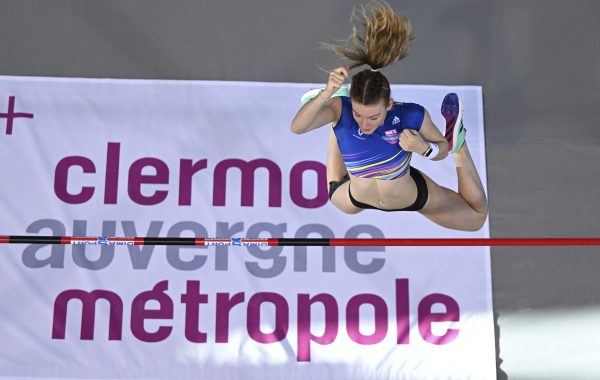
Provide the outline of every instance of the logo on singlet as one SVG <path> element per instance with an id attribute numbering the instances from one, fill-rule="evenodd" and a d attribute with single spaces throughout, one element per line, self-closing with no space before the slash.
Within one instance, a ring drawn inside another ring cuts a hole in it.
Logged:
<path id="1" fill-rule="evenodd" d="M 361 140 L 366 140 L 364 139 L 366 138 L 362 137 L 364 133 L 363 132 L 359 126 L 357 130 L 358 136 L 357 134 L 353 134 L 353 137 L 357 138 Z"/>
<path id="2" fill-rule="evenodd" d="M 383 140 L 390 144 L 394 144 L 398 143 L 399 137 L 397 129 L 391 129 L 385 131 L 383 136 L 382 137 Z"/>
<path id="3" fill-rule="evenodd" d="M 394 116 L 392 123 L 392 125 L 396 125 L 396 124 L 400 123 L 401 119 L 396 116 Z"/>

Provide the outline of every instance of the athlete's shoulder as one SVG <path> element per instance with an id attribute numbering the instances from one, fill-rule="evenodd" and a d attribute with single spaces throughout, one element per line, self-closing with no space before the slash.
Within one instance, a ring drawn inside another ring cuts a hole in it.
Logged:
<path id="1" fill-rule="evenodd" d="M 402 122 L 402 129 L 407 129 L 405 128 L 419 130 L 423 122 L 425 114 L 425 108 L 421 105 L 416 103 L 404 102 L 394 102 L 394 110 L 397 116 Z"/>
<path id="2" fill-rule="evenodd" d="M 351 110 L 352 109 L 352 105 L 349 96 L 340 96 L 338 97 L 341 101 L 342 107 L 343 109 L 346 108 Z"/>
<path id="3" fill-rule="evenodd" d="M 340 96 L 335 99 L 340 99 L 341 103 L 341 109 L 339 118 L 337 122 L 334 126 L 334 129 L 337 130 L 350 126 L 352 122 L 352 107 L 349 96 Z"/>
<path id="4" fill-rule="evenodd" d="M 395 102 L 394 105 L 394 109 L 398 111 L 399 112 L 406 114 L 415 113 L 424 113 L 425 108 L 421 105 L 416 103 L 404 102 Z"/>

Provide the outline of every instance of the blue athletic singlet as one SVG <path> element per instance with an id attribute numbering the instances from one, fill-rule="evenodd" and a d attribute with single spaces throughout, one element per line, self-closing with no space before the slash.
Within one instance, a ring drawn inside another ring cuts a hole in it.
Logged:
<path id="1" fill-rule="evenodd" d="M 363 134 L 353 116 L 351 104 L 349 97 L 340 97 L 342 104 L 342 109 L 340 119 L 334 127 L 334 130 L 343 159 L 349 173 L 359 177 L 387 180 L 394 179 L 406 174 L 410 163 L 411 153 L 403 151 L 399 144 L 399 137 L 403 129 L 413 129 L 418 131 L 421 127 L 424 117 L 424 108 L 420 105 L 413 103 L 395 103 L 392 109 L 388 111 L 384 123 L 380 126 L 370 135 Z"/>

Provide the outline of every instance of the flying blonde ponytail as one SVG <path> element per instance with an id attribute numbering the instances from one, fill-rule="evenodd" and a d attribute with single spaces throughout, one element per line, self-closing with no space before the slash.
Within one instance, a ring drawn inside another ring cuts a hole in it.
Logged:
<path id="1" fill-rule="evenodd" d="M 406 15 L 398 15 L 386 2 L 378 1 L 362 7 L 358 10 L 354 10 L 351 20 L 351 34 L 343 45 L 326 45 L 340 57 L 351 60 L 350 68 L 358 67 L 365 64 L 376 70 L 387 66 L 406 57 L 408 53 L 410 43 L 414 38 L 410 21 Z"/>

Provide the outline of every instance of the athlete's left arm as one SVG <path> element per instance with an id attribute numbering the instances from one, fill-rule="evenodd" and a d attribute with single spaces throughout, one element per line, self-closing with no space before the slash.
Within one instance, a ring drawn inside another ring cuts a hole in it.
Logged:
<path id="1" fill-rule="evenodd" d="M 445 158 L 448 154 L 448 143 L 444 136 L 442 135 L 440 131 L 432 121 L 430 116 L 426 109 L 424 112 L 424 117 L 419 133 L 423 140 L 427 142 L 436 143 L 439 147 L 439 153 L 431 160 L 440 160 Z"/>

